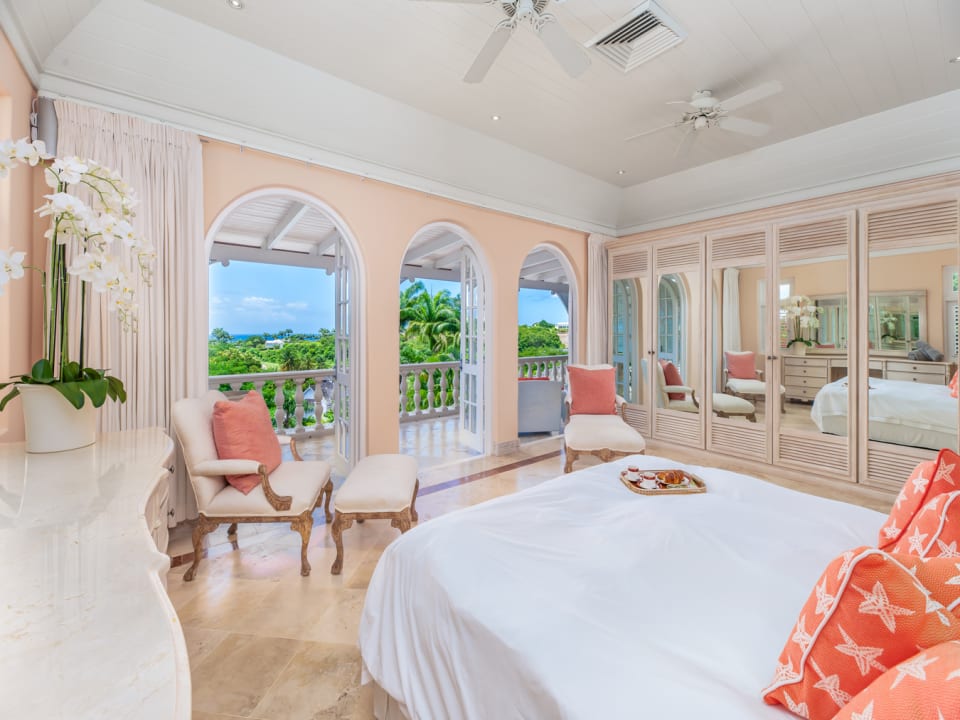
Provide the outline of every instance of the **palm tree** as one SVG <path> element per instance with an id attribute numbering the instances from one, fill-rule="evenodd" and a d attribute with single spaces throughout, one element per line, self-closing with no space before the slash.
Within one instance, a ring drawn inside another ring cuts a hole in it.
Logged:
<path id="1" fill-rule="evenodd" d="M 426 289 L 422 281 L 417 281 L 402 291 L 400 299 L 400 327 L 403 339 L 410 341 L 418 341 L 433 353 L 439 355 L 456 355 L 454 348 L 459 349 L 460 320 L 459 300 L 446 290 L 442 290 L 431 295 Z"/>

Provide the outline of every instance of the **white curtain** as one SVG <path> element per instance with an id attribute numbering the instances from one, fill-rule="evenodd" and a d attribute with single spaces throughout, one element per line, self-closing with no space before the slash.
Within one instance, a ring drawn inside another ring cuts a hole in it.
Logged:
<path id="1" fill-rule="evenodd" d="M 740 271 L 735 268 L 726 268 L 723 272 L 722 307 L 722 321 L 723 351 L 741 351 L 740 297 L 740 283 L 739 279 Z"/>
<path id="2" fill-rule="evenodd" d="M 201 395 L 207 388 L 207 269 L 203 231 L 201 144 L 197 135 L 140 119 L 57 99 L 58 138 L 57 155 L 86 157 L 118 171 L 139 197 L 133 226 L 156 246 L 157 258 L 152 286 L 140 286 L 139 332 L 123 333 L 115 317 L 95 307 L 89 317 L 87 366 L 107 368 L 124 382 L 128 395 L 126 404 L 107 403 L 99 418 L 102 431 L 156 427 L 163 428 L 172 435 L 169 412 L 176 399 Z M 171 486 L 172 524 L 196 515 L 196 508 L 178 450 Z"/>
<path id="3" fill-rule="evenodd" d="M 586 364 L 599 364 L 608 362 L 608 337 L 609 329 L 608 306 L 608 278 L 607 255 L 605 243 L 612 238 L 597 234 L 591 234 L 588 238 L 588 252 L 587 311 L 587 331 Z"/>

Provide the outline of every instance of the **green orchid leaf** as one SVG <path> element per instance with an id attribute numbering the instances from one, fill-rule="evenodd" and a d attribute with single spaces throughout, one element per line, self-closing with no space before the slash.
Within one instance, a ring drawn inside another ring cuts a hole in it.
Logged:
<path id="1" fill-rule="evenodd" d="M 75 382 L 62 382 L 51 385 L 66 398 L 75 408 L 79 409 L 83 407 L 85 401 L 84 396 L 79 383 Z"/>
<path id="2" fill-rule="evenodd" d="M 85 380 L 77 384 L 81 389 L 90 399 L 94 407 L 100 407 L 105 403 L 107 396 L 109 383 L 105 380 L 97 379 Z"/>
<path id="3" fill-rule="evenodd" d="M 127 395 L 122 382 L 120 379 L 113 376 L 106 376 L 105 378 L 109 385 L 111 396 L 112 397 L 122 403 L 126 402 Z"/>
<path id="4" fill-rule="evenodd" d="M 82 377 L 82 372 L 80 366 L 77 362 L 66 362 L 61 369 L 61 381 L 66 383 L 79 381 Z"/>
<path id="5" fill-rule="evenodd" d="M 3 410 L 9 402 L 20 394 L 18 388 L 14 387 L 14 389 L 3 398 L 0 402 L 0 412 L 4 411 Z"/>
<path id="6" fill-rule="evenodd" d="M 104 380 L 104 376 L 103 371 L 92 368 L 83 368 L 83 376 L 85 380 Z"/>
<path id="7" fill-rule="evenodd" d="M 30 380 L 24 382 L 30 382 L 42 384 L 48 384 L 54 381 L 54 377 L 52 364 L 46 358 L 36 361 L 31 370 Z"/>

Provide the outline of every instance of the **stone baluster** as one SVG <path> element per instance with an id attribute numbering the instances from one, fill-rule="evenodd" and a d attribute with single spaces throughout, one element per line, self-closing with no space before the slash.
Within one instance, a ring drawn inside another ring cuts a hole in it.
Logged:
<path id="1" fill-rule="evenodd" d="M 448 390 L 449 386 L 448 381 L 448 370 L 445 368 L 440 371 L 440 400 L 438 407 L 441 411 L 446 410 L 448 406 Z"/>
<path id="2" fill-rule="evenodd" d="M 295 420 L 296 422 L 295 429 L 295 433 L 299 433 L 304 431 L 303 419 L 304 415 L 304 409 L 303 388 L 307 378 L 294 379 Z"/>
<path id="3" fill-rule="evenodd" d="M 286 417 L 286 413 L 284 409 L 284 395 L 283 391 L 284 381 L 279 379 L 275 381 L 275 402 L 276 408 L 275 413 L 277 434 L 285 432 L 284 423 Z"/>

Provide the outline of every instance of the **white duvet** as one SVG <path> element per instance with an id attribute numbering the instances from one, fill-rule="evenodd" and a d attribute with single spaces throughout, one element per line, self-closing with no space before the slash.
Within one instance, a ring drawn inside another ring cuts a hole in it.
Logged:
<path id="1" fill-rule="evenodd" d="M 851 547 L 874 543 L 884 516 L 876 512 L 783 489 L 747 476 L 708 468 L 688 467 L 710 486 L 704 495 L 652 497 L 630 493 L 617 478 L 628 459 L 578 471 L 522 492 L 431 520 L 389 545 L 370 582 L 359 632 L 366 681 L 373 678 L 415 720 L 576 718 L 580 719 L 731 720 L 791 717 L 785 710 L 764 705 L 759 694 L 772 677 L 778 655 L 815 581 L 830 560 Z M 636 455 L 628 461 L 649 468 L 677 467 L 668 460 Z"/>

